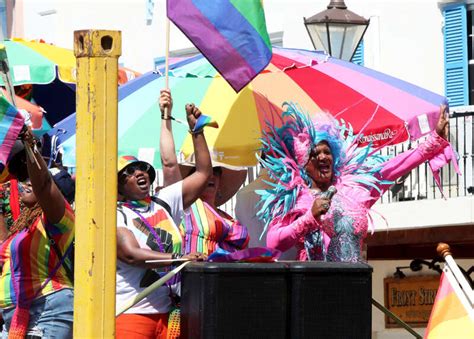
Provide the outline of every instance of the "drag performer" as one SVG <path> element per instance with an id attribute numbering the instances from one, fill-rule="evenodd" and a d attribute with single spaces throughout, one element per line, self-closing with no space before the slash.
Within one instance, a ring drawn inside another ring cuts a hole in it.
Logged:
<path id="1" fill-rule="evenodd" d="M 270 127 L 270 132 L 265 132 L 262 139 L 263 151 L 267 156 L 262 161 L 263 168 L 267 168 L 272 179 L 271 188 L 257 191 L 262 197 L 262 206 L 257 215 L 265 222 L 264 232 L 267 232 L 267 246 L 284 251 L 296 246 L 299 260 L 316 260 L 346 262 L 362 262 L 361 249 L 370 224 L 370 209 L 396 179 L 406 174 L 424 162 L 429 161 L 435 177 L 440 167 L 455 158 L 452 148 L 447 140 L 448 120 L 445 106 L 441 106 L 439 120 L 435 130 L 415 149 L 409 150 L 390 160 L 377 154 L 370 146 L 357 147 L 361 135 L 354 135 L 351 127 L 340 123 L 329 115 L 320 112 L 318 121 L 312 121 L 296 104 L 285 104 L 286 111 L 282 114 L 289 120 L 280 128 Z"/>

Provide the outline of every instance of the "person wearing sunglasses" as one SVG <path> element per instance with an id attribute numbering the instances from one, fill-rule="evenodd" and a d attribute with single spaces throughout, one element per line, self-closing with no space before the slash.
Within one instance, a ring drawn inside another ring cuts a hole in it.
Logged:
<path id="1" fill-rule="evenodd" d="M 195 122 L 201 113 L 192 103 L 185 106 L 189 127 L 196 155 L 196 172 L 188 177 L 169 185 L 167 170 L 163 169 L 165 177 L 163 188 L 154 195 L 150 195 L 151 184 L 155 181 L 156 173 L 152 165 L 131 156 L 121 156 L 118 160 L 118 191 L 120 199 L 117 209 L 117 275 L 116 304 L 118 309 L 158 279 L 165 272 L 169 270 L 172 260 L 180 258 L 177 254 L 181 247 L 181 238 L 178 227 L 184 211 L 195 201 L 204 189 L 211 174 L 211 161 L 205 138 L 202 130 L 194 131 Z M 167 327 L 170 308 L 172 307 L 171 292 L 177 283 L 173 281 L 159 288 L 116 319 L 116 338 L 166 338 L 168 333 Z M 160 107 L 163 113 L 165 106 L 171 114 L 171 96 L 169 91 L 162 91 L 160 98 Z M 190 260 L 204 260 L 205 256 L 198 253 L 190 253 L 182 258 Z M 161 140 L 160 144 L 168 147 L 164 152 L 166 158 L 175 150 Z M 163 114 L 162 125 L 169 123 L 168 118 Z M 161 263 L 146 263 L 150 260 L 161 260 Z M 167 138 L 162 133 L 160 139 Z M 175 161 L 170 156 L 169 161 Z M 159 149 L 163 152 L 163 146 Z"/>

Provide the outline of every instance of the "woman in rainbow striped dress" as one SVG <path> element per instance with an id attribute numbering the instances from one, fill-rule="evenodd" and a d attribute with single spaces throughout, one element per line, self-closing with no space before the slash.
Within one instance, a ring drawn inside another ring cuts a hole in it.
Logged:
<path id="1" fill-rule="evenodd" d="M 58 171 L 52 176 L 39 152 L 35 152 L 36 163 L 23 158 L 28 170 L 29 179 L 20 184 L 20 197 L 26 208 L 10 229 L 9 236 L 0 247 L 0 260 L 3 266 L 0 278 L 0 306 L 5 323 L 2 334 L 4 338 L 42 337 L 47 338 L 72 338 L 73 310 L 73 290 L 72 263 L 69 256 L 73 246 L 74 232 L 74 213 L 65 196 L 72 200 L 74 196 L 74 183 L 66 171 Z M 29 130 L 24 135 L 24 141 L 33 147 L 35 142 Z"/>
<path id="2" fill-rule="evenodd" d="M 201 194 L 199 199 L 186 211 L 182 222 L 180 226 L 180 230 L 183 240 L 183 254 L 195 252 L 203 253 L 207 255 L 211 254 L 218 248 L 231 252 L 243 249 L 248 246 L 249 238 L 248 229 L 237 220 L 218 208 L 232 197 L 237 191 L 243 183 L 246 177 L 247 170 L 243 168 L 231 166 L 212 159 L 213 175 L 211 176 L 205 189 Z M 194 171 L 195 166 L 192 157 L 190 160 L 180 164 L 181 175 L 185 177 Z"/>

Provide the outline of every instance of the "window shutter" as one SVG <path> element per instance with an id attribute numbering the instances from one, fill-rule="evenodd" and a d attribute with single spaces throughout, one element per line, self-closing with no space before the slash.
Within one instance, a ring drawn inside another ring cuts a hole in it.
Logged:
<path id="1" fill-rule="evenodd" d="M 351 60 L 351 62 L 352 62 L 358 65 L 363 66 L 364 64 L 364 40 L 361 40 L 359 45 L 356 50 Z"/>
<path id="2" fill-rule="evenodd" d="M 467 105 L 469 104 L 468 82 L 467 41 L 467 31 L 466 8 L 464 4 L 457 4 L 443 9 L 445 22 L 444 31 L 445 77 L 445 94 L 449 101 L 449 105 L 452 107 Z"/>

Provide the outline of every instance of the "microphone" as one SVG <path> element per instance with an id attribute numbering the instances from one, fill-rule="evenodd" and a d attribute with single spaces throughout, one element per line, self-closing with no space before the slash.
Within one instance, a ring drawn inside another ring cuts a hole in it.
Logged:
<path id="1" fill-rule="evenodd" d="M 323 198 L 325 198 L 331 200 L 334 195 L 336 194 L 337 190 L 335 186 L 331 185 L 328 189 L 328 190 L 322 193 L 321 196 Z"/>

